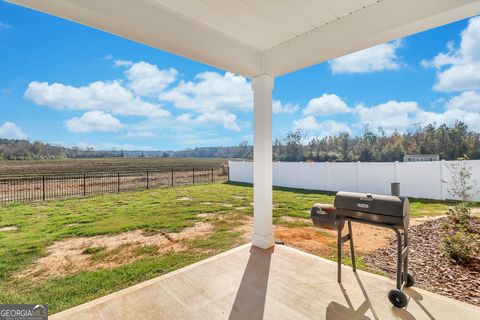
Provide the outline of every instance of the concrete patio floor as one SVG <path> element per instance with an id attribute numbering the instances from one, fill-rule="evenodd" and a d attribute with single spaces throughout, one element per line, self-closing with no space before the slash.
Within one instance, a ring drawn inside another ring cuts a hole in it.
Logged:
<path id="1" fill-rule="evenodd" d="M 355 275 L 348 266 L 343 268 L 343 285 L 336 283 L 336 264 L 332 262 L 289 247 L 278 245 L 273 249 L 265 251 L 248 244 L 165 275 L 51 316 L 51 319 L 228 319 L 276 319 L 336 319 L 480 319 L 480 308 L 415 288 L 405 289 L 410 301 L 406 309 L 393 308 L 387 298 L 387 292 L 395 286 L 392 280 L 376 275 L 360 271 Z"/>

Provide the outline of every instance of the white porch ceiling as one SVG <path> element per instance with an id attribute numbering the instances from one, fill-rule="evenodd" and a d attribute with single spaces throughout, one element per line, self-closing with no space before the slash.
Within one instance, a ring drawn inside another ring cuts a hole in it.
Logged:
<path id="1" fill-rule="evenodd" d="M 339 19 L 370 5 L 377 4 L 376 0 L 292 0 L 243 0 L 239 1 L 219 0 L 153 0 L 153 1 L 183 14 L 194 20 L 221 31 L 259 50 L 267 50 L 291 39 L 302 35 L 310 31 Z"/>
<path id="2" fill-rule="evenodd" d="M 310 66 L 352 52 L 471 16 L 480 14 L 480 0 L 474 0 L 189 0 L 9 0 L 11 2 L 71 20 L 226 70 L 250 77 L 266 73 L 272 76 L 278 76 Z"/>

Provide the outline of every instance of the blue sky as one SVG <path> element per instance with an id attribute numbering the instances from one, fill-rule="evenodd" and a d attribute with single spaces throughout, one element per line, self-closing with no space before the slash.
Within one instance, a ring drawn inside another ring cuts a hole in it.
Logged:
<path id="1" fill-rule="evenodd" d="M 98 149 L 175 150 L 200 146 L 235 145 L 244 140 L 251 141 L 253 129 L 252 94 L 248 79 L 84 26 L 0 1 L 0 138 L 24 138 L 69 146 L 92 147 Z M 375 47 L 293 73 L 276 79 L 274 94 L 274 137 L 282 137 L 289 131 L 299 128 L 307 131 L 309 137 L 330 135 L 343 131 L 358 135 L 366 123 L 374 130 L 380 126 L 387 132 L 411 130 L 415 124 L 440 123 L 450 124 L 457 119 L 465 121 L 474 130 L 480 132 L 480 18 L 471 18 Z"/>

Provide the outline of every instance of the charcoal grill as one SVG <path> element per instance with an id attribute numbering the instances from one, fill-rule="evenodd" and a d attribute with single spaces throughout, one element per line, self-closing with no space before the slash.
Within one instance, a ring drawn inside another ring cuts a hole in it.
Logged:
<path id="1" fill-rule="evenodd" d="M 336 195 L 334 205 L 319 204 L 315 204 L 311 211 L 311 217 L 315 226 L 332 230 L 337 230 L 337 242 L 338 258 L 337 281 L 341 284 L 341 278 L 342 244 L 348 241 L 350 243 L 350 247 L 353 271 L 356 272 L 355 252 L 354 248 L 352 232 L 352 222 L 363 223 L 386 228 L 393 230 L 397 237 L 397 255 L 396 288 L 391 290 L 388 294 L 389 301 L 396 307 L 402 308 L 406 306 L 408 302 L 408 298 L 402 290 L 406 287 L 411 287 L 414 283 L 414 279 L 412 275 L 408 273 L 408 253 L 409 249 L 408 238 L 408 232 L 410 212 L 410 208 L 408 198 L 404 197 L 348 192 L 338 192 Z M 348 233 L 342 237 L 342 231 L 345 225 L 347 221 L 348 229 Z"/>

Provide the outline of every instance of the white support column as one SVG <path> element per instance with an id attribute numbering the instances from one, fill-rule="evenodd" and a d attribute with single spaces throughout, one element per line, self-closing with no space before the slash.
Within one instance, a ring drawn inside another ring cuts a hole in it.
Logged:
<path id="1" fill-rule="evenodd" d="M 274 246 L 274 241 L 272 221 L 272 93 L 274 82 L 274 78 L 268 75 L 264 74 L 253 78 L 252 85 L 254 93 L 254 232 L 251 244 L 264 249 Z"/>

